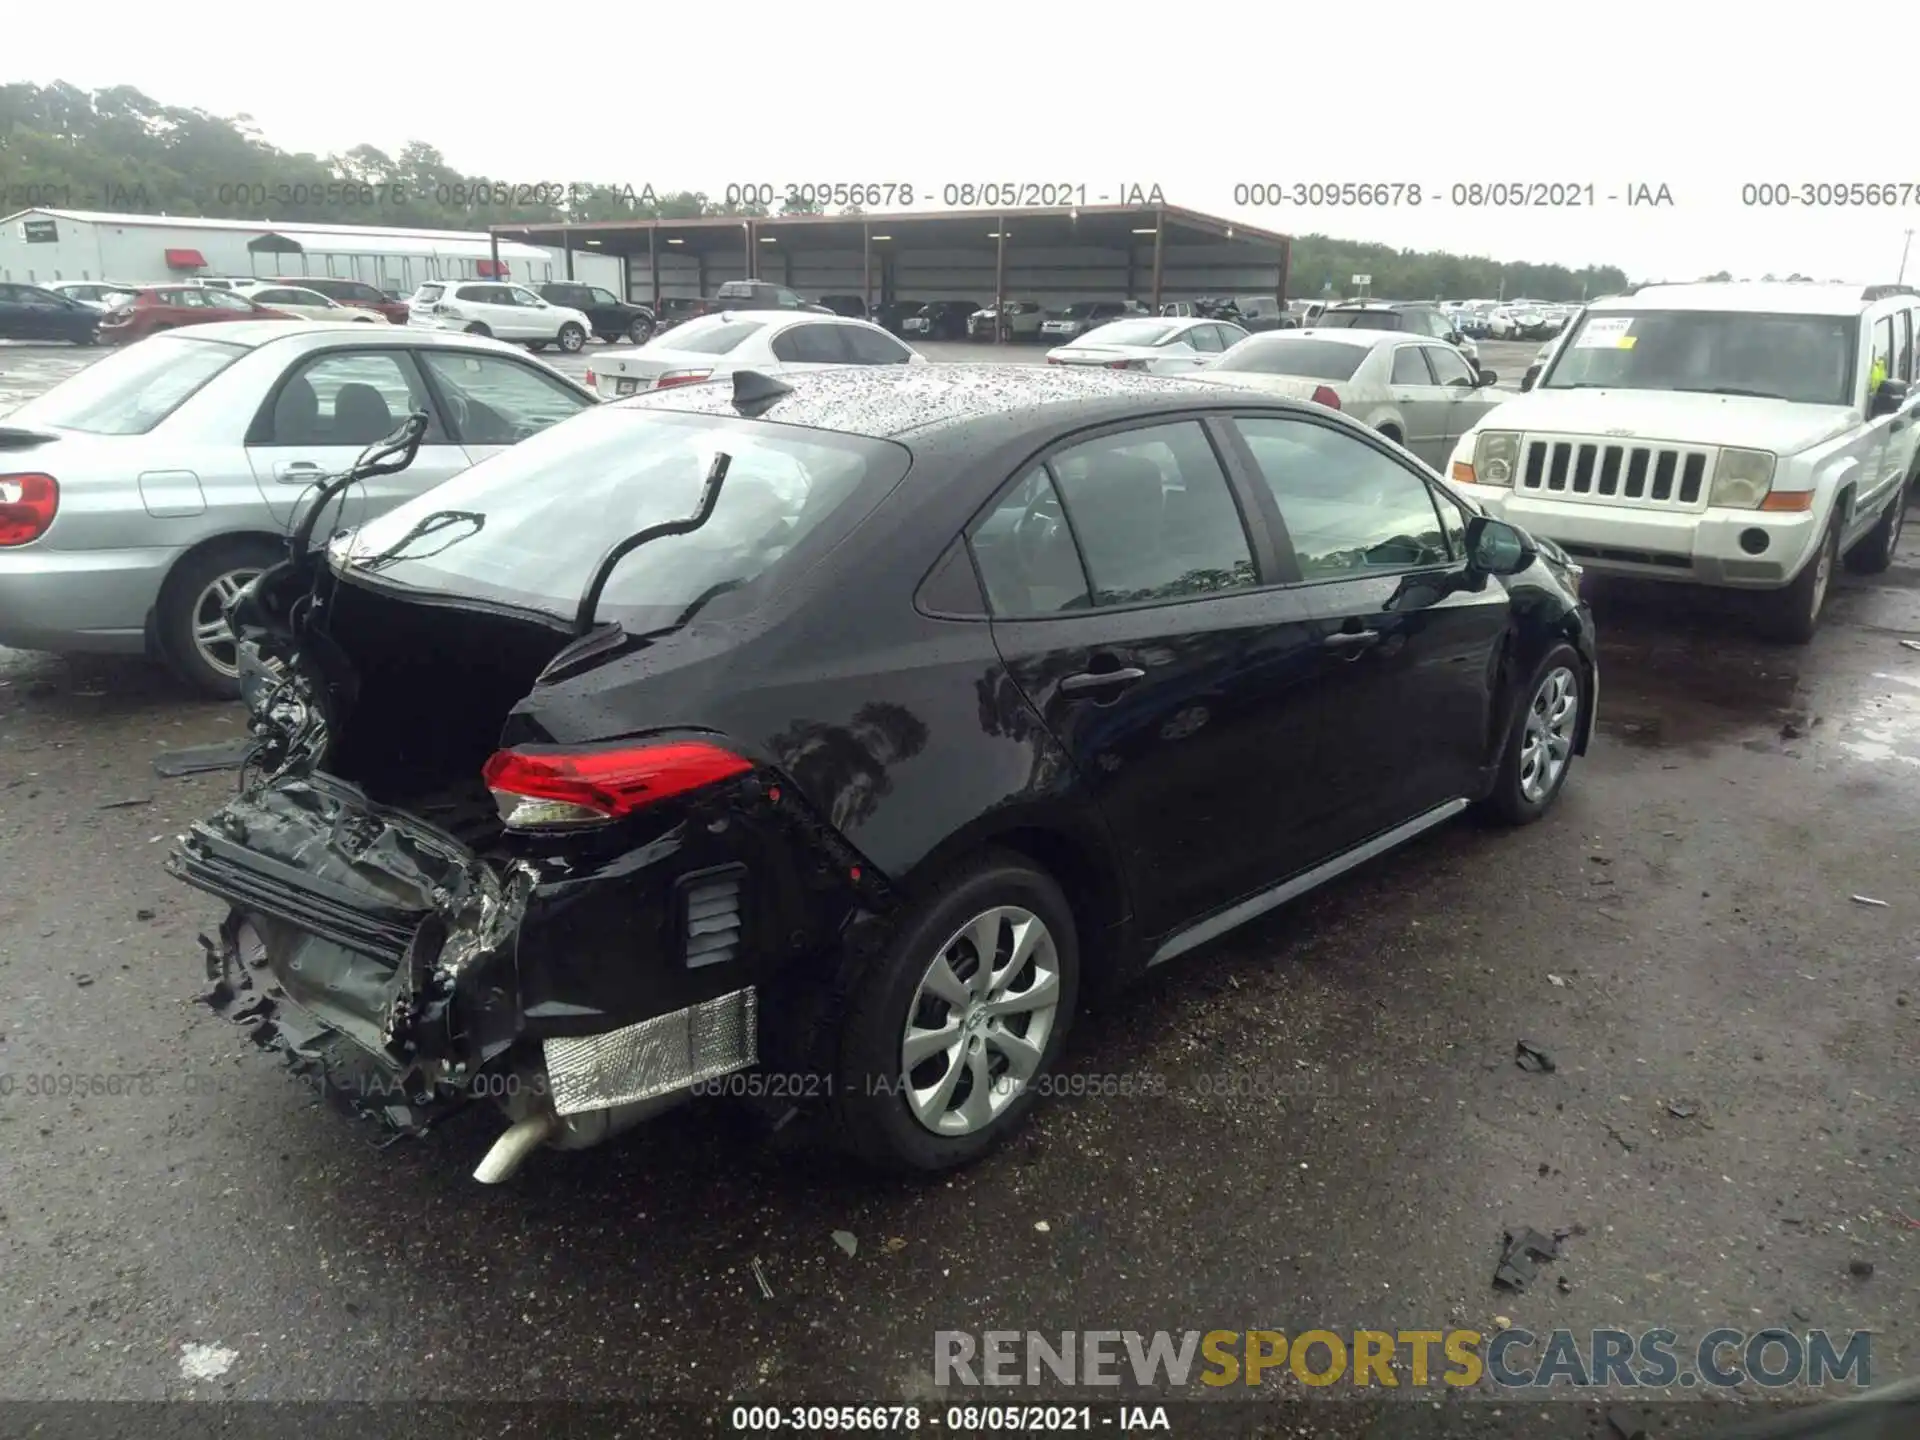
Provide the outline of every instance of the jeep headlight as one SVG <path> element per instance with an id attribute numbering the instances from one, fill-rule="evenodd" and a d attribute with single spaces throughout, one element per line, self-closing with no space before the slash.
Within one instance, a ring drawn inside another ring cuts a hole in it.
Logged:
<path id="1" fill-rule="evenodd" d="M 1776 460 L 1773 453 L 1727 447 L 1720 451 L 1711 486 L 1709 502 L 1712 506 L 1742 509 L 1758 509 L 1770 491 Z"/>
<path id="2" fill-rule="evenodd" d="M 1485 431 L 1478 436 L 1474 450 L 1473 467 L 1475 482 L 1483 485 L 1509 487 L 1513 484 L 1515 470 L 1519 464 L 1520 436 L 1517 432 Z"/>

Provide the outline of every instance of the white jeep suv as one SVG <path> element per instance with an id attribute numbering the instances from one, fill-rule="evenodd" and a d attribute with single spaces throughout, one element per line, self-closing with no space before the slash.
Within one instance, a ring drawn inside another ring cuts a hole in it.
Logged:
<path id="1" fill-rule="evenodd" d="M 434 281 L 421 284 L 409 299 L 409 325 L 419 328 L 462 331 L 525 344 L 536 351 L 556 343 L 563 352 L 578 353 L 585 345 L 592 328 L 590 318 L 581 310 L 552 304 L 525 287 L 501 281 Z"/>
<path id="2" fill-rule="evenodd" d="M 1526 393 L 1490 412 L 1464 434 L 1453 453 L 1448 480 L 1492 514 L 1554 540 L 1592 571 L 1756 590 L 1768 629 L 1780 638 L 1803 642 L 1814 634 L 1838 559 L 1860 572 L 1882 572 L 1893 557 L 1916 464 L 1920 293 L 1909 287 L 1753 282 L 1649 285 L 1591 304 L 1556 345 Z"/>

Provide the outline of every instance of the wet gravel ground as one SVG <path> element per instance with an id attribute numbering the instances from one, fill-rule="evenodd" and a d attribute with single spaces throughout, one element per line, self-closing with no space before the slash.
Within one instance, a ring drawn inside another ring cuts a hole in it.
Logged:
<path id="1" fill-rule="evenodd" d="M 1224 942 L 1081 1024 L 1069 1063 L 1088 1093 L 1055 1100 L 1015 1142 L 974 1170 L 929 1183 L 889 1184 L 762 1144 L 745 1119 L 711 1106 L 683 1110 L 596 1152 L 542 1156 L 498 1190 L 468 1178 L 498 1124 L 476 1110 L 425 1141 L 380 1149 L 204 1008 L 196 935 L 218 912 L 159 869 L 166 841 L 230 792 L 231 776 L 157 779 L 154 754 L 239 733 L 234 709 L 189 700 L 143 663 L 0 654 L 0 1081 L 0 1397 L 17 1400 L 677 1400 L 651 1434 L 720 1425 L 734 1401 L 946 1404 L 931 1375 L 936 1330 L 1620 1328 L 1871 1329 L 1876 1382 L 1915 1372 L 1920 1298 L 1920 935 L 1920 650 L 1920 527 L 1890 573 L 1840 584 L 1816 642 L 1798 650 L 1760 642 L 1724 597 L 1616 584 L 1592 592 L 1604 645 L 1601 734 L 1551 817 L 1518 834 L 1451 826 Z M 1572 1434 L 1572 1404 L 1485 1403 L 1467 1415 L 1452 1394 L 1444 1410 L 1331 1403 L 1271 1434 Z M 1576 1231 L 1524 1295 L 1491 1288 L 1503 1228 Z M 0 351 L 0 407 L 71 362 L 64 352 Z M 1698 1404 L 1665 1414 L 1655 1436 L 1691 1433 Z M 1515 1066 L 1520 1039 L 1554 1057 L 1551 1074 Z"/>

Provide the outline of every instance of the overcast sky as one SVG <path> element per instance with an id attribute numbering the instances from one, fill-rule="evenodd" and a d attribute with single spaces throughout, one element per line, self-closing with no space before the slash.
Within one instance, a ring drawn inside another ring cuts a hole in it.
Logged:
<path id="1" fill-rule="evenodd" d="M 645 4 L 469 8 L 458 19 L 391 17 L 378 36 L 354 15 L 323 46 L 325 65 L 249 59 L 261 9 L 211 1 L 169 37 L 146 25 L 90 24 L 83 35 L 39 5 L 8 18 L 11 58 L 41 68 L 3 78 L 137 87 L 166 102 L 250 117 L 275 145 L 322 153 L 427 140 L 461 168 L 528 183 L 595 179 L 721 193 L 729 183 L 884 182 L 912 184 L 921 200 L 965 181 L 1085 184 L 1090 203 L 1127 185 L 1160 185 L 1168 202 L 1280 229 L 1527 260 L 1618 264 L 1634 279 L 1803 272 L 1863 282 L 1893 279 L 1920 206 L 1920 162 L 1908 163 L 1899 65 L 1872 70 L 1861 27 L 1883 34 L 1890 57 L 1916 25 L 1890 10 L 1845 23 L 1771 24 L 1760 13 L 1680 0 L 1558 7 L 1489 1 L 1331 6 L 1185 0 L 1176 7 L 834 0 L 667 10 Z M 1235 206 L 1235 185 L 1393 181 L 1425 188 L 1425 204 L 1382 209 Z M 1746 183 L 1877 182 L 1907 189 L 1905 208 L 1763 208 L 1742 204 Z M 1565 209 L 1468 208 L 1446 203 L 1453 186 L 1476 182 L 1594 186 L 1596 206 Z M 1625 196 L 1639 185 L 1672 194 L 1670 207 L 1629 207 Z"/>

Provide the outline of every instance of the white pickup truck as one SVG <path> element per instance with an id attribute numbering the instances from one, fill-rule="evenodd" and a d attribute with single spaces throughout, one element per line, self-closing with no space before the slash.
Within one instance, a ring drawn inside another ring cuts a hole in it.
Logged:
<path id="1" fill-rule="evenodd" d="M 1452 454 L 1448 481 L 1492 514 L 1554 540 L 1591 571 L 1755 590 L 1767 629 L 1780 638 L 1803 643 L 1815 633 L 1837 560 L 1865 573 L 1883 571 L 1893 558 L 1916 465 L 1920 392 L 1916 374 L 1920 294 L 1910 287 L 1751 282 L 1648 285 L 1592 304 L 1553 349 L 1526 393 L 1490 412 L 1463 435 Z"/>

